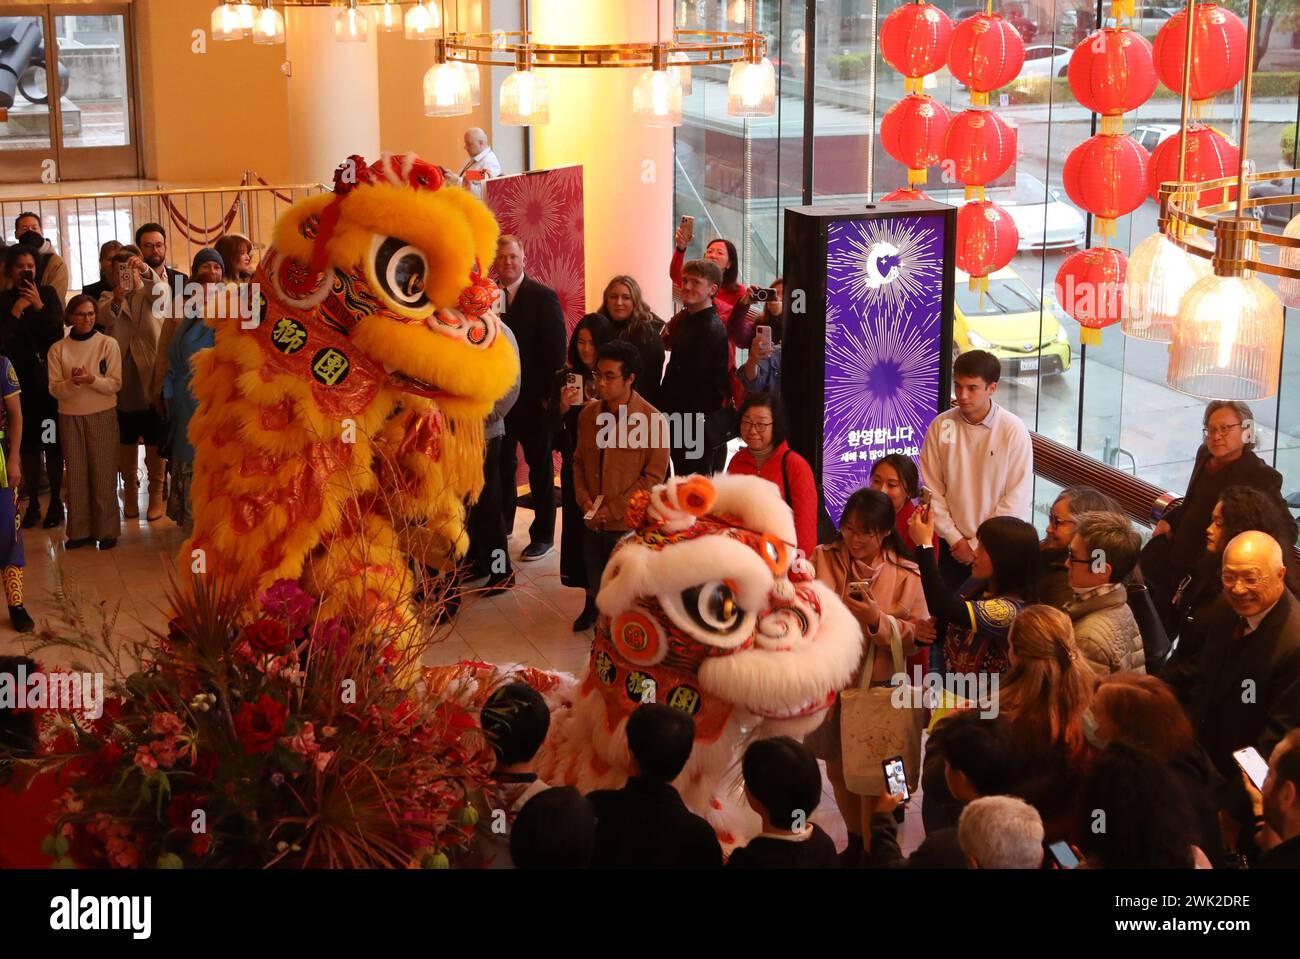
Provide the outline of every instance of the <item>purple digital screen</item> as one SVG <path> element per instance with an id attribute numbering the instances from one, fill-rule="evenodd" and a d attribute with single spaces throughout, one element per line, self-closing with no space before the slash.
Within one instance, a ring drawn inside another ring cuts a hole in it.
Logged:
<path id="1" fill-rule="evenodd" d="M 872 461 L 895 451 L 917 459 L 926 430 L 938 411 L 944 274 L 945 220 L 942 216 L 904 216 L 832 221 L 828 226 L 823 446 L 822 477 L 826 509 L 837 526 L 844 504 L 853 492 L 869 484 Z"/>

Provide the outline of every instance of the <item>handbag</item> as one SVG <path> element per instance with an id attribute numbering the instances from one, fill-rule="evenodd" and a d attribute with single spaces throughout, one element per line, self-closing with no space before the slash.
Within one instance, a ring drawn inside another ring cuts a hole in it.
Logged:
<path id="1" fill-rule="evenodd" d="M 705 415 L 704 422 L 704 437 L 706 450 L 710 452 L 728 443 L 739 436 L 739 415 L 736 409 L 729 405 L 725 405 Z"/>
<path id="2" fill-rule="evenodd" d="M 879 796 L 886 788 L 882 762 L 895 756 L 902 756 L 909 789 L 915 789 L 920 777 L 921 737 L 924 719 L 921 691 L 908 683 L 905 677 L 901 638 L 897 620 L 886 613 L 891 629 L 890 645 L 895 674 L 904 676 L 901 686 L 870 686 L 877 644 L 872 642 L 858 687 L 844 690 L 841 694 L 841 756 L 846 787 L 856 795 Z"/>

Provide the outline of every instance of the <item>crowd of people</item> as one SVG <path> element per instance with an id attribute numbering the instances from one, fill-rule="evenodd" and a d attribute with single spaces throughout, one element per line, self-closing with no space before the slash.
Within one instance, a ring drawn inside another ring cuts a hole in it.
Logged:
<path id="1" fill-rule="evenodd" d="M 491 598 L 516 585 L 508 541 L 521 503 L 533 513 L 519 561 L 536 562 L 556 549 L 555 452 L 560 454 L 560 582 L 585 596 L 574 631 L 593 628 L 602 570 L 625 531 L 630 498 L 674 473 L 740 472 L 772 482 L 791 509 L 799 548 L 860 624 L 865 650 L 851 687 L 894 686 L 901 656 L 909 675 L 989 677 L 994 709 L 957 698 L 930 704 L 924 760 L 907 773 L 921 784 L 924 843 L 904 857 L 898 835 L 901 795 L 846 775 L 840 704 L 805 742 L 784 738 L 752 742 L 743 758 L 744 795 L 763 825 L 760 835 L 725 859 L 728 867 L 926 867 L 1028 868 L 1079 861 L 1089 868 L 1300 865 L 1300 581 L 1296 525 L 1281 495 L 1282 477 L 1255 454 L 1254 416 L 1243 402 L 1210 402 L 1187 494 L 1160 519 L 1146 545 L 1120 503 L 1088 485 L 1065 488 L 1052 504 L 1044 538 L 1032 527 L 1033 451 L 1025 423 L 997 402 L 1001 362 L 977 349 L 954 360 L 954 405 L 929 425 L 918 462 L 896 453 L 874 461 L 869 485 L 850 496 L 835 528 L 823 511 L 811 464 L 788 444 L 781 397 L 782 285 L 744 286 L 734 244 L 716 238 L 700 259 L 686 260 L 692 225 L 683 219 L 668 270 L 681 308 L 665 321 L 649 308 L 635 277 L 612 276 L 597 307 L 568 332 L 557 294 L 530 275 L 520 239 L 501 235 L 491 271 L 501 290 L 502 332 L 519 354 L 521 377 L 485 422 L 484 491 L 469 513 L 470 549 L 455 578 Z M 144 519 L 191 525 L 190 360 L 214 338 L 200 311 L 156 310 L 156 300 L 191 281 L 206 287 L 252 280 L 252 243 L 233 234 L 195 255 L 188 277 L 167 266 L 167 231 L 155 222 L 139 227 L 131 244 L 104 244 L 100 280 L 67 300 L 67 268 L 40 234 L 40 217 L 21 214 L 5 258 L 0 300 L 0 381 L 4 392 L 3 481 L 19 495 L 0 499 L 0 565 L 14 629 L 33 628 L 22 601 L 22 528 L 66 526 L 64 548 L 114 548 L 123 522 L 141 516 L 140 453 L 145 463 Z M 626 725 L 636 773 L 623 789 L 585 795 L 540 783 L 532 765 L 550 720 L 537 692 L 512 683 L 483 712 L 483 727 L 499 758 L 494 787 L 478 799 L 485 810 L 506 809 L 511 831 L 477 850 L 483 864 L 528 866 L 723 866 L 723 851 L 711 827 L 688 809 L 672 785 L 692 753 L 693 718 L 666 705 L 642 704 Z M 841 853 L 811 818 L 822 797 L 821 759 L 849 840 Z M 468 166 L 491 171 L 485 143 L 467 134 Z M 1248 749 L 1268 766 L 1267 778 L 1251 780 L 1236 757 Z M 520 450 L 529 476 L 526 500 L 516 492 Z"/>
<path id="2" fill-rule="evenodd" d="M 9 494 L 0 498 L 0 560 L 11 624 L 17 632 L 32 632 L 34 623 L 24 604 L 22 529 L 63 530 L 63 548 L 113 549 L 121 536 L 122 521 L 141 518 L 141 446 L 145 468 L 143 519 L 152 524 L 169 518 L 188 532 L 192 527 L 190 484 L 194 454 L 186 433 L 196 405 L 190 387 L 190 359 L 214 342 L 214 329 L 203 320 L 219 289 L 228 291 L 252 280 L 252 243 L 243 235 L 229 234 L 195 254 L 189 275 L 168 266 L 167 231 L 159 222 L 140 225 L 131 244 L 108 240 L 99 251 L 99 277 L 70 298 L 67 266 L 43 234 L 40 215 L 23 212 L 15 219 L 15 243 L 4 249 L 3 281 L 0 285 L 0 374 L 6 406 L 0 425 L 4 454 L 2 481 Z M 208 295 L 192 297 L 191 281 Z"/>

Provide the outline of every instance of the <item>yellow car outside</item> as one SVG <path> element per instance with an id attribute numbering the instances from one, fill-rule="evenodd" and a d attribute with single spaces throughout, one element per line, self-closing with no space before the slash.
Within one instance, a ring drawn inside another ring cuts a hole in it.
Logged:
<path id="1" fill-rule="evenodd" d="M 984 349 L 1001 359 L 1004 375 L 1056 375 L 1068 370 L 1071 364 L 1071 350 L 1068 332 L 1059 321 L 1059 308 L 1050 294 L 1044 299 L 1009 267 L 990 274 L 988 290 L 982 294 L 969 289 L 968 276 L 960 270 L 956 272 L 956 284 L 954 328 L 954 355 L 974 349 Z"/>

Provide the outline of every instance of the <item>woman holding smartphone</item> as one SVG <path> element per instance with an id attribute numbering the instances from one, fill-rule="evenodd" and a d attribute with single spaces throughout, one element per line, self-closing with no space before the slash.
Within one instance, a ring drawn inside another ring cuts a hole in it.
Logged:
<path id="1" fill-rule="evenodd" d="M 870 684 L 888 685 L 894 671 L 891 647 L 895 628 L 901 641 L 904 656 L 916 650 L 916 625 L 929 617 L 917 564 L 910 561 L 895 527 L 894 507 L 887 496 L 876 490 L 860 489 L 847 499 L 836 541 L 817 548 L 812 559 L 818 578 L 836 592 L 861 626 L 865 641 L 877 645 Z M 864 850 L 864 836 L 878 797 L 853 794 L 846 788 L 841 754 L 840 705 L 837 700 L 823 724 L 804 741 L 815 754 L 826 761 L 827 773 L 849 835 L 849 845 L 843 854 L 842 865 L 857 866 Z M 849 686 L 860 684 L 866 660 L 865 656 Z"/>
<path id="2" fill-rule="evenodd" d="M 570 339 L 567 365 L 556 372 L 549 407 L 556 448 L 561 454 L 561 496 L 562 510 L 560 564 L 562 585 L 587 591 L 583 610 L 573 624 L 574 632 L 582 632 L 594 625 L 597 615 L 594 599 L 595 584 L 588 584 L 583 551 L 584 517 L 575 495 L 573 467 L 578 428 L 578 416 L 585 404 L 595 396 L 594 370 L 598 348 L 615 336 L 609 319 L 601 313 L 592 313 L 583 317 L 576 326 Z"/>

